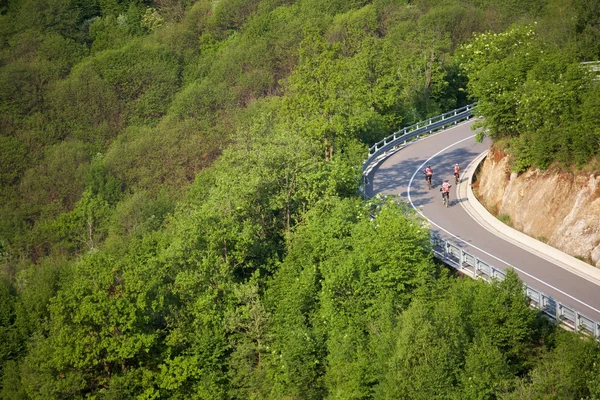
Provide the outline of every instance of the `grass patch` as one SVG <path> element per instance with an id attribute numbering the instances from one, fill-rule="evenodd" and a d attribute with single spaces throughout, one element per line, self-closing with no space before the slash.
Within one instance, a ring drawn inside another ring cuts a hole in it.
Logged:
<path id="1" fill-rule="evenodd" d="M 498 220 L 509 226 L 512 226 L 510 215 L 506 214 L 500 214 L 498 215 L 497 216 Z"/>
<path id="2" fill-rule="evenodd" d="M 594 265 L 590 257 L 586 257 L 575 255 L 574 257 L 579 260 L 594 266 Z"/>
<path id="3" fill-rule="evenodd" d="M 546 238 L 546 237 L 542 235 L 543 236 L 538 236 L 537 239 L 538 240 L 544 243 L 547 243 L 548 242 L 548 238 Z"/>

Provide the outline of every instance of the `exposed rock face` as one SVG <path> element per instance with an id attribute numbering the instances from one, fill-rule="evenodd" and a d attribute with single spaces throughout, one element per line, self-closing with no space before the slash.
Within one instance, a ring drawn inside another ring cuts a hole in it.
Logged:
<path id="1" fill-rule="evenodd" d="M 600 175 L 578 175 L 564 172 L 531 170 L 519 175 L 510 172 L 508 164 L 508 156 L 497 150 L 492 150 L 481 166 L 478 174 L 477 191 L 480 201 L 495 215 L 505 214 L 509 216 L 513 227 L 527 234 L 569 254 L 592 262 L 596 267 L 600 267 Z"/>

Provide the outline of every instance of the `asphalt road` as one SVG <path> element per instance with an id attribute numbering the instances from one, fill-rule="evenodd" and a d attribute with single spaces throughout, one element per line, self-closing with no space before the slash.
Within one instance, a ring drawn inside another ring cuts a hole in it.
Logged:
<path id="1" fill-rule="evenodd" d="M 470 121 L 413 143 L 383 161 L 371 172 L 366 190 L 367 195 L 372 196 L 378 193 L 401 196 L 408 201 L 430 221 L 432 229 L 437 232 L 445 239 L 449 239 L 466 251 L 502 270 L 513 265 L 524 282 L 569 306 L 586 316 L 600 322 L 600 287 L 595 284 L 513 244 L 494 235 L 473 220 L 460 204 L 467 198 L 457 198 L 457 190 L 454 184 L 453 167 L 456 162 L 464 169 L 474 159 L 489 148 L 490 142 L 476 143 Z M 443 206 L 439 186 L 443 179 L 448 179 L 453 186 L 451 190 L 449 208 Z M 434 172 L 432 189 L 428 190 L 422 171 L 429 164 Z"/>

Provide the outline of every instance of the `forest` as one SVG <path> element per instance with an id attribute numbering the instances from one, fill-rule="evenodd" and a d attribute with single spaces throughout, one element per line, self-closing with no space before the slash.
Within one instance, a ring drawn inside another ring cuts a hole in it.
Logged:
<path id="1" fill-rule="evenodd" d="M 600 94 L 597 76 L 584 62 L 600 60 L 600 2 L 591 0 L 0 0 L 0 399 L 600 399 L 600 343 L 562 329 L 530 307 L 517 274 L 508 270 L 507 279 L 489 284 L 460 277 L 433 259 L 427 226 L 399 199 L 360 197 L 361 168 L 368 146 L 399 128 L 475 101 L 486 134 L 513 156 L 513 168 L 596 168 L 600 151 Z"/>

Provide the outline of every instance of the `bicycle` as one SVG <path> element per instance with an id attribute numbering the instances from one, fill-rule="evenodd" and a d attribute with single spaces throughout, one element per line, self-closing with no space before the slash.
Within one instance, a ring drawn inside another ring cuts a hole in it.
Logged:
<path id="1" fill-rule="evenodd" d="M 428 187 L 428 190 L 430 190 L 432 185 L 432 175 L 426 175 L 425 179 Z"/>
<path id="2" fill-rule="evenodd" d="M 454 168 L 455 184 L 458 184 L 459 180 L 459 175 L 460 169 L 458 164 L 459 163 L 455 164 Z"/>
<path id="3" fill-rule="evenodd" d="M 442 192 L 442 198 L 444 206 L 447 207 L 449 206 L 449 194 L 451 186 L 448 182 L 448 180 L 445 180 L 440 187 L 440 191 Z"/>
<path id="4" fill-rule="evenodd" d="M 443 205 L 446 207 L 450 206 L 449 205 L 449 192 L 442 192 Z"/>

